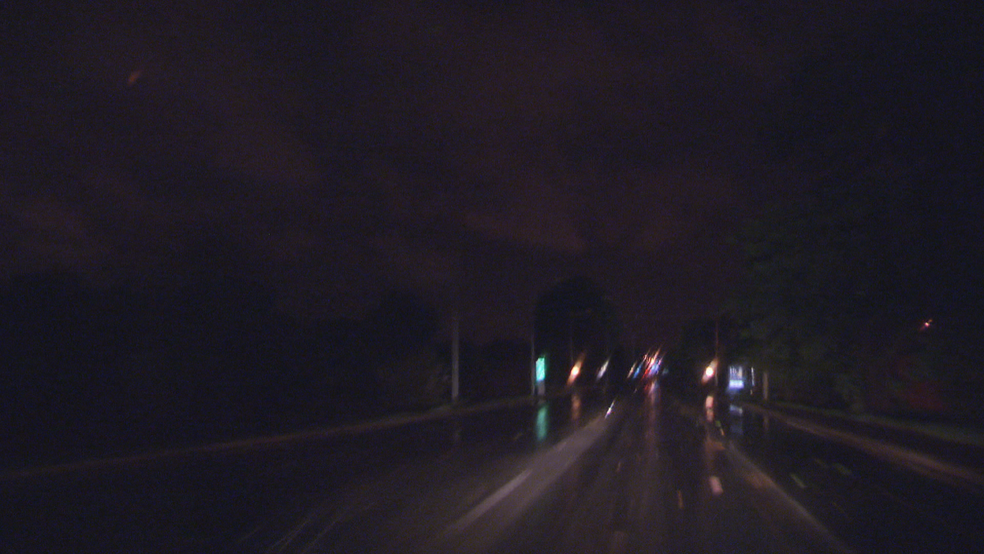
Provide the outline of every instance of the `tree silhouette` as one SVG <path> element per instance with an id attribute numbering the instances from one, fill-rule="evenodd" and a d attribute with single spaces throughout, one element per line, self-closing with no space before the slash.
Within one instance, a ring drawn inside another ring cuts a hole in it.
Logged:
<path id="1" fill-rule="evenodd" d="M 981 196 L 977 191 L 983 171 L 980 156 L 984 85 L 980 78 L 984 58 L 974 22 L 959 20 L 945 10 L 922 12 L 889 12 L 864 31 L 799 64 L 791 79 L 791 98 L 771 128 L 773 162 L 795 167 L 805 190 L 778 204 L 750 223 L 741 235 L 749 270 L 749 285 L 737 301 L 747 337 L 755 344 L 756 364 L 773 370 L 777 386 L 784 380 L 792 393 L 814 402 L 842 401 L 864 388 L 870 406 L 887 409 L 888 385 L 902 343 L 911 342 L 922 321 L 931 317 L 947 322 L 951 330 L 933 339 L 951 341 L 953 351 L 978 351 L 982 303 L 974 290 L 984 267 Z M 959 373 L 968 380 L 965 363 L 938 366 L 937 377 Z"/>
<path id="2" fill-rule="evenodd" d="M 549 384 L 556 386 L 565 382 L 573 362 L 583 355 L 585 360 L 584 367 L 590 369 L 598 369 L 611 354 L 620 339 L 619 321 L 612 301 L 596 283 L 586 277 L 574 277 L 560 282 L 542 294 L 538 299 L 535 312 L 535 336 L 537 355 L 546 354 L 549 365 L 547 379 Z"/>
<path id="3" fill-rule="evenodd" d="M 445 385 L 443 376 L 446 371 L 437 353 L 437 345 L 432 341 L 438 327 L 437 311 L 412 291 L 392 291 L 384 297 L 379 306 L 371 313 L 366 322 L 366 338 L 365 345 L 368 363 L 382 389 L 380 393 L 387 402 L 394 406 L 419 406 L 435 404 L 443 400 Z"/>

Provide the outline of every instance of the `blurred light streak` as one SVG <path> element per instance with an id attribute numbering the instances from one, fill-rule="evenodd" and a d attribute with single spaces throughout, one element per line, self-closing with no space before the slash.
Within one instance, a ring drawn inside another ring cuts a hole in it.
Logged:
<path id="1" fill-rule="evenodd" d="M 723 488 L 719 477 L 713 475 L 709 477 L 709 484 L 711 491 L 714 496 L 718 496 L 724 493 Z"/>
<path id="2" fill-rule="evenodd" d="M 608 368 L 610 360 L 610 357 L 609 359 L 605 361 L 599 370 L 598 374 L 597 375 L 596 380 L 600 380 L 605 374 Z"/>
<path id="3" fill-rule="evenodd" d="M 538 443 L 543 443 L 546 439 L 549 433 L 549 415 L 548 406 L 545 404 L 538 409 L 536 420 L 536 437 Z"/>

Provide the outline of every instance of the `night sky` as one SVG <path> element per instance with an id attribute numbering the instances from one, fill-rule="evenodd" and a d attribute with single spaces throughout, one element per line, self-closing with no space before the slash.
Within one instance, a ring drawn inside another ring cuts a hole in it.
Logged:
<path id="1" fill-rule="evenodd" d="M 80 275 L 97 285 L 125 282 L 153 287 L 202 275 L 237 275 L 271 287 L 285 312 L 321 317 L 363 317 L 389 289 L 413 289 L 436 304 L 449 319 L 456 291 L 460 291 L 462 332 L 475 340 L 528 336 L 536 296 L 558 281 L 578 274 L 590 277 L 607 290 L 636 336 L 660 343 L 691 317 L 713 314 L 740 280 L 739 248 L 728 240 L 738 225 L 767 202 L 795 192 L 803 177 L 788 167 L 776 168 L 761 133 L 792 98 L 789 76 L 797 64 L 864 30 L 894 5 L 917 11 L 917 2 L 780 1 L 576 2 L 324 2 L 257 6 L 207 0 L 198 2 L 71 2 L 1 8 L 5 60 L 0 91 L 0 279 L 54 267 Z"/>

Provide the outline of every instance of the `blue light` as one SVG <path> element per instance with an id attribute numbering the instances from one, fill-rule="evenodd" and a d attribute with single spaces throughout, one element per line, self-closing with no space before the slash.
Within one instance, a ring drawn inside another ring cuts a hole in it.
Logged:
<path id="1" fill-rule="evenodd" d="M 729 380 L 728 389 L 735 390 L 742 390 L 745 386 L 745 372 L 744 367 L 737 365 L 731 365 L 729 368 Z"/>

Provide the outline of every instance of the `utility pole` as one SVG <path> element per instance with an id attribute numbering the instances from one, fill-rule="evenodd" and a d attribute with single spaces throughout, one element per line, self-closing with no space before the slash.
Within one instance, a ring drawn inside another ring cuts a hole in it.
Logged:
<path id="1" fill-rule="evenodd" d="M 715 337 L 714 350 L 715 358 L 718 358 L 720 352 L 719 333 L 720 315 L 715 320 Z"/>
<path id="2" fill-rule="evenodd" d="M 535 323 L 530 336 L 530 362 L 531 396 L 536 397 L 536 360 L 535 337 Z"/>
<path id="3" fill-rule="evenodd" d="M 460 314 L 462 303 L 462 283 L 464 279 L 464 243 L 459 241 L 455 274 L 453 280 L 453 304 L 452 327 L 452 338 L 451 399 L 451 404 L 457 404 L 459 399 L 460 377 Z"/>
<path id="4" fill-rule="evenodd" d="M 457 404 L 459 396 L 459 348 L 460 336 L 459 311 L 457 306 L 455 306 L 452 325 L 452 359 L 451 392 L 451 400 L 452 404 Z"/>
<path id="5" fill-rule="evenodd" d="M 717 394 L 719 390 L 719 376 L 721 371 L 720 350 L 719 334 L 720 318 L 720 313 L 715 319 L 715 333 L 714 356 L 714 360 L 716 365 L 714 378 L 715 394 Z"/>

